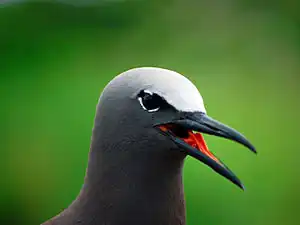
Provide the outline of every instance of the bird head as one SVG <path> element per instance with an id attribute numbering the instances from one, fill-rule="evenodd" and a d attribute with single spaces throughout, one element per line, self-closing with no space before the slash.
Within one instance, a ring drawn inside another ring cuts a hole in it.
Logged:
<path id="1" fill-rule="evenodd" d="M 119 136 L 124 137 L 122 143 L 128 142 L 150 144 L 153 149 L 158 149 L 163 152 L 166 149 L 171 149 L 175 152 L 180 152 L 187 156 L 191 156 L 205 164 L 241 188 L 244 186 L 234 173 L 210 151 L 206 144 L 202 134 L 206 134 L 220 137 L 232 140 L 245 146 L 253 152 L 257 152 L 254 147 L 242 134 L 226 125 L 208 116 L 204 104 L 203 99 L 198 90 L 192 82 L 182 75 L 176 72 L 165 69 L 150 67 L 142 67 L 129 70 L 115 77 L 105 88 L 99 100 L 94 130 L 100 125 L 103 131 L 110 136 L 117 132 Z M 115 126 L 109 126 L 113 117 Z M 121 132 L 125 127 L 127 132 Z"/>

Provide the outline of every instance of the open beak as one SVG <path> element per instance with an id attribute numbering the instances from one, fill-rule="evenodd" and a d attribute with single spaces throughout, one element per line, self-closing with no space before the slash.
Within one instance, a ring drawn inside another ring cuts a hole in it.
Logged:
<path id="1" fill-rule="evenodd" d="M 210 167 L 215 171 L 221 175 L 225 177 L 238 186 L 244 190 L 244 186 L 234 173 L 228 168 L 214 155 L 209 150 L 205 142 L 203 136 L 199 133 L 205 133 L 211 135 L 217 136 L 232 140 L 241 144 L 248 148 L 253 152 L 256 153 L 254 146 L 241 134 L 237 131 L 215 120 L 208 116 L 204 113 L 199 112 L 189 113 L 183 113 L 181 119 L 172 121 L 173 122 L 158 125 L 158 127 L 164 134 L 168 136 L 179 146 L 183 149 L 185 153 L 199 160 Z"/>

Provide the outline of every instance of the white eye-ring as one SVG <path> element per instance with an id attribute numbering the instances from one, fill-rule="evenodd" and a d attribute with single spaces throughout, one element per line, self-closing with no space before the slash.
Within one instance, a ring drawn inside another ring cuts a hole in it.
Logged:
<path id="1" fill-rule="evenodd" d="M 155 112 L 159 110 L 164 102 L 163 103 L 163 99 L 158 95 L 147 90 L 144 90 L 140 92 L 138 96 L 138 100 L 143 109 L 149 112 Z"/>

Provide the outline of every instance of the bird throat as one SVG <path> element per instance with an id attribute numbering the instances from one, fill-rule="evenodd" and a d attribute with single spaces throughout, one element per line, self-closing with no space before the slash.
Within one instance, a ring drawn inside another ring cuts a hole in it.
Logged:
<path id="1" fill-rule="evenodd" d="M 113 225 L 154 225 L 165 225 L 169 224 L 176 225 L 185 225 L 185 205 L 182 180 L 182 174 L 183 160 L 182 155 L 169 157 L 168 155 L 148 154 L 149 151 L 141 151 L 135 154 L 128 154 L 128 150 L 124 149 L 118 153 L 106 150 L 99 150 L 102 146 L 92 146 L 89 157 L 89 163 L 85 179 L 85 183 L 79 195 L 72 205 L 67 209 L 65 213 L 70 214 L 70 225 L 77 221 L 84 225 L 108 224 Z M 115 154 L 119 154 L 117 158 Z"/>

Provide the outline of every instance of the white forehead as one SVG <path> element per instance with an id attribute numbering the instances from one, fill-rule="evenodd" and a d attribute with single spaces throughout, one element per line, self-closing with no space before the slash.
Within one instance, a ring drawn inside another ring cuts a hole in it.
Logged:
<path id="1" fill-rule="evenodd" d="M 161 96 L 171 105 L 178 110 L 183 111 L 189 112 L 198 111 L 206 113 L 206 112 L 202 97 L 198 90 L 192 82 L 182 75 L 176 72 L 169 70 L 160 68 L 150 67 L 143 67 L 129 70 L 121 74 L 115 78 L 112 82 L 119 86 L 124 86 L 129 87 L 134 90 L 135 94 L 142 90 L 146 90 L 157 94 Z"/>

